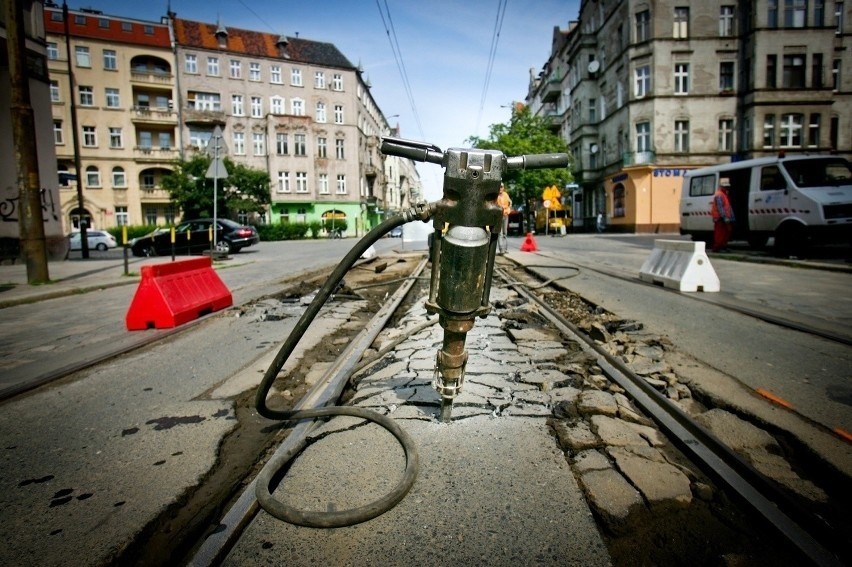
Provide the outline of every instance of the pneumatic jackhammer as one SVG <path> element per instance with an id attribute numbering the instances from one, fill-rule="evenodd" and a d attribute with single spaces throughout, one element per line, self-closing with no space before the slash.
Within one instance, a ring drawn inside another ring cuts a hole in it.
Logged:
<path id="1" fill-rule="evenodd" d="M 440 420 L 450 422 L 453 402 L 462 390 L 468 356 L 465 346 L 467 333 L 473 328 L 476 317 L 486 318 L 491 309 L 489 297 L 503 213 L 497 199 L 504 172 L 509 169 L 556 168 L 568 166 L 568 155 L 563 153 L 506 157 L 502 152 L 494 150 L 451 148 L 444 152 L 432 145 L 404 139 L 384 137 L 381 146 L 382 153 L 440 165 L 445 168 L 442 199 L 432 205 L 434 231 L 430 251 L 432 268 L 429 295 L 426 305 L 427 312 L 439 315 L 439 323 L 444 330 L 443 343 L 436 357 L 434 386 L 440 397 Z"/>

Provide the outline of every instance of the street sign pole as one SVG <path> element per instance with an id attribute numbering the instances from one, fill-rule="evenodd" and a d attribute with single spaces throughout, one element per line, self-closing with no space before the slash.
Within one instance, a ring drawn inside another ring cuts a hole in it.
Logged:
<path id="1" fill-rule="evenodd" d="M 225 154 L 227 149 L 222 140 L 223 140 L 221 127 L 217 125 L 215 128 L 207 147 L 207 154 L 211 156 L 211 149 L 210 145 L 212 144 L 212 160 L 205 177 L 213 179 L 213 222 L 210 246 L 210 253 L 212 259 L 218 235 L 218 177 L 227 177 L 228 173 L 221 159 L 220 153 Z"/>

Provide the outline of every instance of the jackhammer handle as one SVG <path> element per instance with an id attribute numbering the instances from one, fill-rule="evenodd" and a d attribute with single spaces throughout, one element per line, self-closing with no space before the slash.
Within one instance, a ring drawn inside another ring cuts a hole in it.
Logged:
<path id="1" fill-rule="evenodd" d="M 553 168 L 560 168 L 567 167 L 569 161 L 569 157 L 567 153 L 553 153 L 549 154 L 536 154 L 516 156 L 507 158 L 507 169 L 530 169 Z"/>
<path id="2" fill-rule="evenodd" d="M 444 153 L 435 145 L 400 138 L 384 137 L 381 142 L 380 151 L 386 155 L 394 155 L 418 161 L 442 164 L 444 156 Z"/>

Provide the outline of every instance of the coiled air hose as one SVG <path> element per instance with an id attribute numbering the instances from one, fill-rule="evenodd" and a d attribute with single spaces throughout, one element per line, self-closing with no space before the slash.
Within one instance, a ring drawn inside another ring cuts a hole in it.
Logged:
<path id="1" fill-rule="evenodd" d="M 343 527 L 367 521 L 393 508 L 408 492 L 416 479 L 418 468 L 418 453 L 410 436 L 389 417 L 364 408 L 345 406 L 329 406 L 320 408 L 296 410 L 276 410 L 267 406 L 267 397 L 276 377 L 322 307 L 358 259 L 376 242 L 393 228 L 415 219 L 426 221 L 430 218 L 433 210 L 432 206 L 425 203 L 382 222 L 359 240 L 337 266 L 329 278 L 320 289 L 283 344 L 267 370 L 257 390 L 255 404 L 259 414 L 270 419 L 292 421 L 337 416 L 350 416 L 364 419 L 383 427 L 399 441 L 405 454 L 406 466 L 402 477 L 393 490 L 379 500 L 353 509 L 337 511 L 313 512 L 298 510 L 274 498 L 271 491 L 285 466 L 300 450 L 298 446 L 270 459 L 258 476 L 256 486 L 256 496 L 261 507 L 274 517 L 295 525 L 319 528 Z"/>

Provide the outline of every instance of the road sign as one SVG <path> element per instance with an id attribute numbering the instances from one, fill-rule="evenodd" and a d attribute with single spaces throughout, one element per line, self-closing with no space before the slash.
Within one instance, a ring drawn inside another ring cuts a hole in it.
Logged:
<path id="1" fill-rule="evenodd" d="M 205 151 L 206 155 L 214 158 L 228 153 L 228 148 L 224 141 L 224 139 L 221 127 L 217 125 L 214 129 L 213 133 L 207 144 Z"/>
<path id="2" fill-rule="evenodd" d="M 208 169 L 205 176 L 208 179 L 222 179 L 227 178 L 229 174 L 221 157 L 212 160 Z"/>

